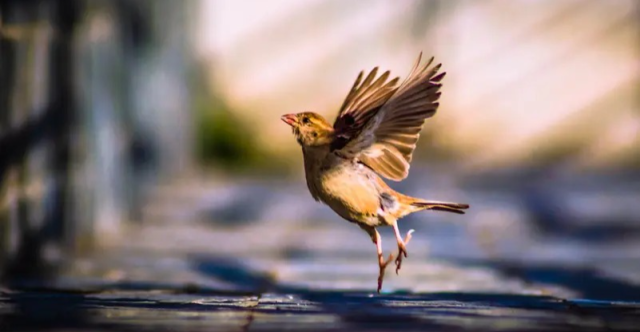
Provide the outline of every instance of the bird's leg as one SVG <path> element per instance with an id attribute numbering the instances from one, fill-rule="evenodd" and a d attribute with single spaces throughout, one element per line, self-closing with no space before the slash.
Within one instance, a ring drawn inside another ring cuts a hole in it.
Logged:
<path id="1" fill-rule="evenodd" d="M 375 234 L 373 234 L 372 239 L 376 245 L 379 264 L 379 270 L 378 283 L 377 292 L 380 293 L 384 277 L 386 267 L 390 263 L 393 258 L 393 254 L 390 254 L 387 260 L 384 259 L 382 248 L 381 239 L 380 235 L 378 231 L 374 229 Z"/>
<path id="2" fill-rule="evenodd" d="M 401 235 L 396 221 L 393 225 L 397 241 L 398 247 L 398 255 L 395 260 L 396 268 L 396 273 L 397 275 L 402 265 L 403 255 L 405 259 L 408 255 L 406 248 L 406 246 L 409 242 L 411 238 L 411 234 L 412 234 L 414 230 L 408 231 L 404 240 Z"/>

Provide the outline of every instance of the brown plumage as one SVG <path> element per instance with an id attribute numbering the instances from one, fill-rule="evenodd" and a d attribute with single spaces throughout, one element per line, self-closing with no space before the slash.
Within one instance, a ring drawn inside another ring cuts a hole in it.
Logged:
<path id="1" fill-rule="evenodd" d="M 431 66 L 433 58 L 421 66 L 421 54 L 414 67 L 406 79 L 398 86 L 398 78 L 389 80 L 389 70 L 376 78 L 378 68 L 374 68 L 363 80 L 363 71 L 359 74 L 344 102 L 333 125 L 314 112 L 282 115 L 282 120 L 291 126 L 296 139 L 302 148 L 307 186 L 313 198 L 324 203 L 345 219 L 356 224 L 368 233 L 377 247 L 379 265 L 378 292 L 381 288 L 386 267 L 393 258 L 391 254 L 386 261 L 382 253 L 381 239 L 376 227 L 383 226 L 394 226 L 399 252 L 396 259 L 396 274 L 400 269 L 403 257 L 407 257 L 406 245 L 411 237 L 410 231 L 403 240 L 398 228 L 397 220 L 411 213 L 423 210 L 443 211 L 464 214 L 467 204 L 423 200 L 398 193 L 389 187 L 380 176 L 397 182 L 407 177 L 412 156 L 424 121 L 436 113 L 442 79 L 446 73 L 438 73 L 441 64 Z"/>

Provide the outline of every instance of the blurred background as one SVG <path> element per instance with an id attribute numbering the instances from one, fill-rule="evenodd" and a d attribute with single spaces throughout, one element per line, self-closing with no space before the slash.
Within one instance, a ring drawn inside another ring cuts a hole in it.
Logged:
<path id="1" fill-rule="evenodd" d="M 404 78 L 420 51 L 442 63 L 446 74 L 439 112 L 425 124 L 408 180 L 391 186 L 413 196 L 469 203 L 472 207 L 465 217 L 426 212 L 403 219 L 401 230 L 416 229 L 403 270 L 406 277 L 390 277 L 387 288 L 418 291 L 516 287 L 479 268 L 470 279 L 440 280 L 469 266 L 489 266 L 508 276 L 504 262 L 526 269 L 540 263 L 548 273 L 528 274 L 520 286 L 540 283 L 574 296 L 638 296 L 622 283 L 606 283 L 605 275 L 636 283 L 640 269 L 640 6 L 635 0 L 496 0 L 368 1 L 223 0 L 1 1 L 0 6 L 0 269 L 7 279 L 23 283 L 28 277 L 70 275 L 74 282 L 109 282 L 186 283 L 217 288 L 241 287 L 266 280 L 289 287 L 326 288 L 374 287 L 376 272 L 375 249 L 366 234 L 311 199 L 305 186 L 300 149 L 280 114 L 314 110 L 332 120 L 359 71 L 378 66 Z M 395 249 L 392 233 L 383 229 L 385 252 Z M 577 286 L 566 280 L 592 278 Z M 268 279 L 257 278 L 254 273 L 268 273 Z M 553 271 L 546 264 L 564 267 Z"/>

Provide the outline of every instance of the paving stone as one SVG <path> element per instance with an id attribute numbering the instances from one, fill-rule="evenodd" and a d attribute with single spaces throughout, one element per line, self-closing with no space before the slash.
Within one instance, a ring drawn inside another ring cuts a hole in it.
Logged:
<path id="1" fill-rule="evenodd" d="M 549 190 L 571 206 L 566 215 L 575 234 L 561 229 L 545 234 L 522 198 L 488 190 L 465 190 L 466 199 L 479 207 L 462 217 L 427 213 L 401 221 L 401 230 L 416 229 L 399 276 L 389 267 L 382 294 L 374 293 L 378 271 L 374 246 L 363 231 L 335 216 L 331 211 L 310 199 L 303 184 L 245 184 L 237 186 L 211 187 L 178 199 L 168 194 L 159 202 L 150 202 L 145 222 L 128 230 L 123 237 L 94 253 L 72 259 L 56 277 L 45 280 L 16 280 L 0 289 L 0 329 L 30 330 L 45 327 L 55 330 L 206 331 L 482 331 L 635 331 L 640 324 L 640 242 L 633 231 L 622 237 L 610 235 L 594 240 L 582 232 L 601 222 L 595 217 L 581 223 L 574 218 L 581 215 L 579 200 L 597 203 L 588 210 L 594 215 L 605 215 L 608 208 L 587 193 L 569 197 L 560 189 Z M 392 230 L 382 229 L 384 253 L 396 252 Z M 238 202 L 243 200 L 256 203 L 252 209 L 240 209 Z M 426 194 L 418 185 L 406 184 L 408 190 Z M 461 194 L 443 184 L 441 193 Z"/>

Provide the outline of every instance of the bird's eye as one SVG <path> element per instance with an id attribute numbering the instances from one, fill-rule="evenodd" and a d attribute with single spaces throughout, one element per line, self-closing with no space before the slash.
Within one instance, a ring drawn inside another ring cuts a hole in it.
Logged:
<path id="1" fill-rule="evenodd" d="M 304 124 L 308 124 L 310 121 L 308 117 L 303 117 L 302 122 Z"/>
<path id="2" fill-rule="evenodd" d="M 315 132 L 313 132 L 312 135 L 314 138 L 318 136 L 319 135 Z"/>

